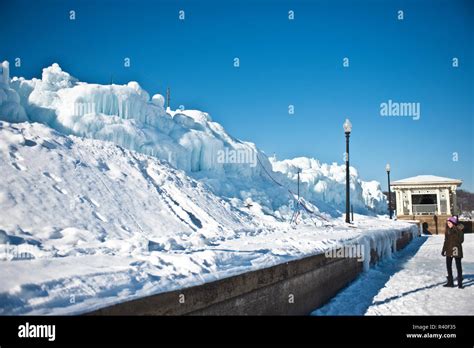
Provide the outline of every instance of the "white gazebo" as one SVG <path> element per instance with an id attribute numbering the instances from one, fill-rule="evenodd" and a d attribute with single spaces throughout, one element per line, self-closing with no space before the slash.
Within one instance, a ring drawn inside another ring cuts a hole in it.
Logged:
<path id="1" fill-rule="evenodd" d="M 459 213 L 456 202 L 456 189 L 462 184 L 461 180 L 454 179 L 430 175 L 421 175 L 392 182 L 390 185 L 394 191 L 396 196 L 396 206 L 397 218 L 402 219 L 416 219 L 427 223 L 431 226 L 436 228 L 436 234 L 443 226 L 448 216 Z"/>

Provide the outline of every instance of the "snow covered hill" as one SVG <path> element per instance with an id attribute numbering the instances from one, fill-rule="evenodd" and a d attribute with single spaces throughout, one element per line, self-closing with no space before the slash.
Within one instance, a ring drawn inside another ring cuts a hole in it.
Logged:
<path id="1" fill-rule="evenodd" d="M 303 191 L 306 199 L 323 212 L 336 216 L 343 210 L 345 184 L 344 167 L 336 164 L 326 165 L 312 159 L 302 158 L 284 162 L 271 161 L 253 143 L 241 141 L 230 136 L 219 123 L 213 122 L 209 114 L 196 110 L 165 110 L 162 96 L 157 94 L 152 97 L 135 82 L 131 82 L 126 85 L 103 85 L 83 83 L 62 70 L 57 63 L 43 70 L 42 79 L 26 80 L 22 78 L 13 78 L 7 91 L 12 95 L 16 90 L 20 101 L 19 110 L 24 109 L 30 121 L 43 123 L 62 133 L 112 142 L 124 148 L 159 158 L 184 171 L 189 175 L 207 184 L 215 194 L 224 197 L 255 201 L 269 211 L 284 215 L 291 214 L 292 195 L 288 190 L 296 192 L 296 168 L 303 169 Z M 365 214 L 385 213 L 386 207 L 385 197 L 376 184 L 369 186 L 360 179 L 355 168 L 351 168 L 351 199 L 356 212 Z M 0 119 L 11 121 L 25 120 L 24 111 L 18 111 L 15 117 L 0 113 Z M 283 186 L 276 185 L 274 179 Z"/>
<path id="2" fill-rule="evenodd" d="M 229 203 L 214 195 L 202 184 L 188 177 L 185 173 L 146 155 L 131 152 L 111 143 L 62 135 L 43 125 L 35 123 L 11 124 L 0 121 L 0 151 L 2 179 L 0 183 L 0 203 L 2 207 L 0 227 L 7 231 L 16 231 L 24 237 L 34 232 L 33 245 L 45 245 L 51 242 L 56 246 L 68 246 L 73 249 L 49 250 L 52 254 L 67 255 L 82 243 L 109 241 L 105 243 L 112 248 L 121 248 L 123 243 L 110 241 L 124 241 L 128 244 L 139 234 L 142 238 L 126 248 L 148 248 L 149 241 L 153 241 L 152 248 L 184 248 L 190 243 L 194 245 L 211 243 L 212 238 L 226 238 L 243 229 L 253 226 L 250 217 L 236 209 Z"/>

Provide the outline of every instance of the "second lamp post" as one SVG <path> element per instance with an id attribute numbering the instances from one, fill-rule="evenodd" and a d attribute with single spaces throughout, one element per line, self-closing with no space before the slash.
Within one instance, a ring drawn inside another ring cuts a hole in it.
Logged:
<path id="1" fill-rule="evenodd" d="M 346 151 L 345 155 L 346 169 L 346 217 L 345 221 L 346 223 L 350 223 L 350 184 L 349 163 L 349 139 L 352 127 L 352 125 L 348 118 L 346 119 L 343 125 L 344 130 L 346 138 Z"/>
<path id="2" fill-rule="evenodd" d="M 386 165 L 386 169 L 388 180 L 388 202 L 389 218 L 392 219 L 392 209 L 391 196 L 390 179 L 390 164 L 388 164 Z"/>

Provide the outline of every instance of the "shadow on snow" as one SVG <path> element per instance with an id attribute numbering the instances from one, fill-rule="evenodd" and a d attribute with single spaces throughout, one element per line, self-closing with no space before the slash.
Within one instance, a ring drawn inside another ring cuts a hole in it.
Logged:
<path id="1" fill-rule="evenodd" d="M 375 304 L 381 304 L 412 293 L 432 288 L 444 284 L 444 281 L 434 284 L 427 285 L 421 288 L 413 290 L 385 300 L 378 303 L 374 303 L 373 299 L 385 285 L 392 276 L 403 269 L 405 264 L 413 257 L 429 237 L 423 236 L 414 239 L 414 240 L 402 250 L 393 254 L 391 258 L 383 260 L 368 271 L 361 274 L 353 281 L 328 302 L 313 312 L 312 315 L 322 316 L 327 315 L 364 315 L 369 307 Z M 467 283 L 465 285 L 472 285 Z"/>

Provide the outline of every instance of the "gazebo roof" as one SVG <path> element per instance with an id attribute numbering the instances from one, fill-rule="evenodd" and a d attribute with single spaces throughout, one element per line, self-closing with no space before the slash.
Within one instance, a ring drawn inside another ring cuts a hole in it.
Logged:
<path id="1" fill-rule="evenodd" d="M 391 182 L 391 186 L 408 185 L 421 185 L 438 184 L 455 185 L 459 186 L 463 183 L 461 180 L 431 175 L 419 175 L 416 176 Z"/>

